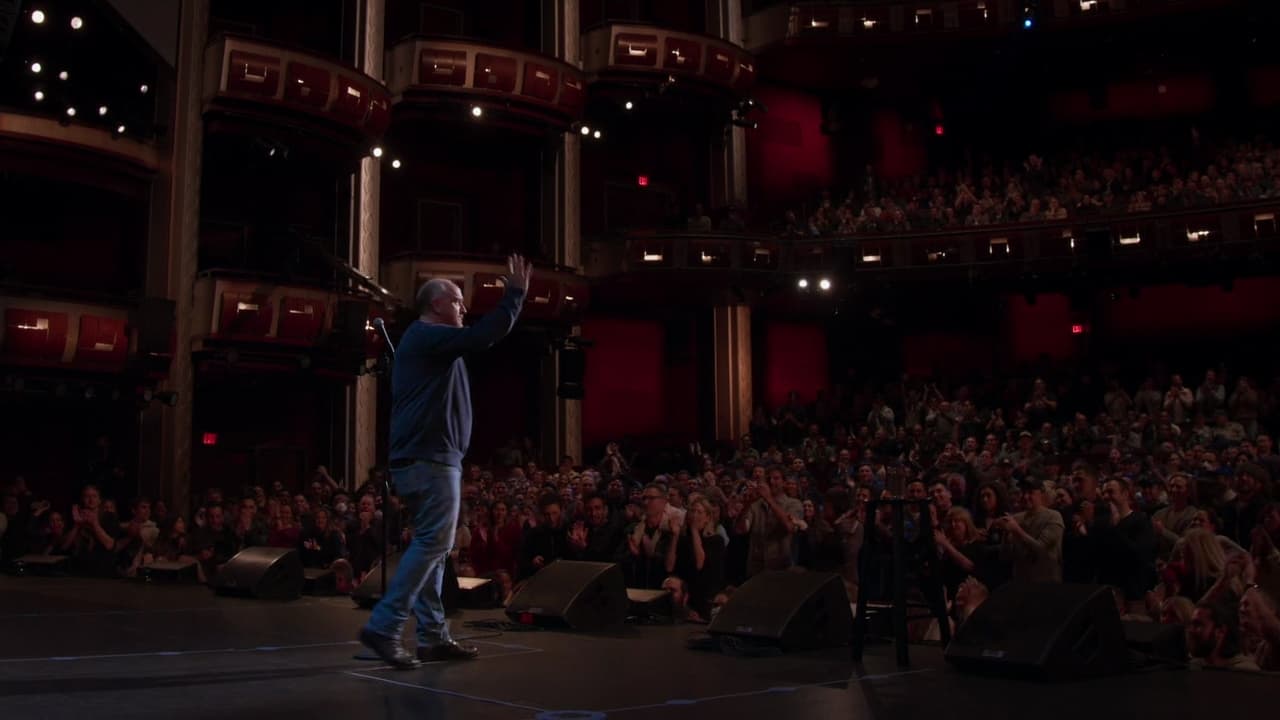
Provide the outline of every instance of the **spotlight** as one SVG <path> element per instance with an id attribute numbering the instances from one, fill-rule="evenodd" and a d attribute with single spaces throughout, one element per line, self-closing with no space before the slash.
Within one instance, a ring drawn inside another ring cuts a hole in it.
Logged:
<path id="1" fill-rule="evenodd" d="M 39 74 L 42 70 L 42 64 L 39 62 L 32 62 L 30 65 L 30 69 L 33 74 Z"/>
<path id="2" fill-rule="evenodd" d="M 391 165 L 393 169 L 399 169 L 403 166 L 399 158 L 392 161 Z"/>
<path id="3" fill-rule="evenodd" d="M 59 72 L 58 76 L 59 80 L 63 81 L 67 81 L 69 78 L 69 74 L 66 70 Z"/>
<path id="4" fill-rule="evenodd" d="M 35 10 L 31 12 L 30 18 L 33 23 L 38 25 L 44 23 L 46 19 L 46 16 L 44 12 L 40 10 Z"/>
<path id="5" fill-rule="evenodd" d="M 591 130 L 589 126 L 583 125 L 580 129 L 581 135 L 586 136 L 590 134 Z"/>
<path id="6" fill-rule="evenodd" d="M 473 105 L 471 109 L 471 113 L 473 117 L 480 118 L 483 114 L 483 108 L 477 105 Z"/>
<path id="7" fill-rule="evenodd" d="M 122 124 L 116 127 L 116 134 L 123 135 L 126 131 L 126 125 Z"/>
<path id="8" fill-rule="evenodd" d="M 104 105 L 98 108 L 98 113 L 100 116 L 104 116 L 108 114 L 109 108 Z"/>
<path id="9" fill-rule="evenodd" d="M 593 138 L 598 140 L 602 138 L 602 132 L 599 130 L 595 130 L 592 134 Z"/>
<path id="10" fill-rule="evenodd" d="M 819 282 L 819 288 L 824 291 L 829 291 L 832 285 L 830 280 L 826 278 L 822 278 Z"/>
<path id="11" fill-rule="evenodd" d="M 1033 26 L 1033 19 L 1030 17 L 1025 17 L 1023 23 L 1024 29 L 1031 29 Z"/>
<path id="12" fill-rule="evenodd" d="M 145 84 L 142 84 L 139 89 L 141 94 L 147 94 L 149 91 L 149 86 Z"/>
<path id="13" fill-rule="evenodd" d="M 371 154 L 376 158 L 381 158 L 383 155 L 383 150 L 380 146 L 376 146 L 372 149 Z"/>
<path id="14" fill-rule="evenodd" d="M 809 281 L 804 278 L 800 278 L 797 283 L 797 286 L 801 289 L 807 289 L 809 286 Z"/>
<path id="15" fill-rule="evenodd" d="M 44 100 L 45 95 L 41 90 L 36 90 L 33 96 L 35 101 L 39 102 Z"/>
<path id="16" fill-rule="evenodd" d="M 75 117 L 77 112 L 74 107 L 67 107 L 66 110 L 66 115 L 69 117 Z"/>
<path id="17" fill-rule="evenodd" d="M 73 30 L 79 30 L 83 28 L 84 23 L 82 18 L 78 16 L 73 16 L 70 21 L 70 25 Z"/>
<path id="18" fill-rule="evenodd" d="M 632 101 L 626 101 L 623 107 L 627 110 L 631 110 L 635 107 Z"/>

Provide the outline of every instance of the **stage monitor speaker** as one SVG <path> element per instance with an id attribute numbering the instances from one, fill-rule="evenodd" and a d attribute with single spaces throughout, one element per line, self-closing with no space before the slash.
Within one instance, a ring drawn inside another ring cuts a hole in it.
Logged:
<path id="1" fill-rule="evenodd" d="M 709 633 L 717 638 L 733 637 L 778 646 L 784 650 L 801 650 L 846 645 L 850 642 L 852 630 L 852 609 L 842 578 L 833 573 L 788 571 L 766 571 L 752 577 L 736 590 L 711 623 Z"/>
<path id="2" fill-rule="evenodd" d="M 219 594 L 278 600 L 292 600 L 301 596 L 304 583 L 304 574 L 301 560 L 298 550 L 268 547 L 250 547 L 238 553 L 219 569 L 212 588 Z"/>
<path id="3" fill-rule="evenodd" d="M 958 629 L 945 651 L 945 658 L 959 669 L 1000 676 L 1042 680 L 1062 680 L 1101 676 L 1126 671 L 1130 665 L 1125 635 L 1112 591 L 1105 586 L 1050 583 L 1011 583 L 997 589 Z"/>
<path id="4" fill-rule="evenodd" d="M 506 614 L 518 622 L 552 626 L 566 626 L 575 630 L 595 630 L 622 625 L 627 617 L 628 599 L 623 572 L 619 564 L 559 560 L 547 566 L 527 580 L 508 605 Z"/>
<path id="5" fill-rule="evenodd" d="M 382 597 L 382 570 L 380 561 L 374 563 L 359 586 L 352 591 L 351 597 L 360 608 L 369 609 L 376 605 Z M 446 564 L 441 595 L 446 614 L 450 614 L 459 608 L 461 598 L 461 593 L 458 579 L 451 560 Z M 388 555 L 386 579 L 389 585 L 396 573 L 403 551 L 397 551 Z"/>

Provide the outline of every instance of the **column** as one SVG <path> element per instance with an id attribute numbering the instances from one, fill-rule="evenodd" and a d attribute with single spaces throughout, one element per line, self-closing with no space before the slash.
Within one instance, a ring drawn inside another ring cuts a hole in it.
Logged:
<path id="1" fill-rule="evenodd" d="M 189 515 L 192 505 L 190 493 L 194 375 L 190 348 L 194 307 L 193 287 L 198 265 L 199 224 L 203 143 L 202 100 L 204 53 L 207 42 L 211 0 L 188 0 L 181 7 L 173 111 L 173 132 L 165 147 L 169 160 L 153 187 L 151 221 L 147 252 L 146 295 L 175 301 L 175 349 L 168 376 L 159 389 L 177 392 L 177 403 L 174 407 L 152 402 L 139 413 L 139 480 L 142 491 L 167 501 L 172 512 Z"/>
<path id="2" fill-rule="evenodd" d="M 380 259 L 380 161 L 371 157 L 364 157 L 356 177 L 356 234 L 352 265 L 375 281 L 379 279 Z M 378 391 L 378 376 L 360 375 L 355 382 L 348 405 L 352 410 L 349 456 L 351 460 L 349 483 L 352 488 L 360 486 L 368 476 L 369 469 L 377 465 Z M 385 0 L 364 0 L 357 47 L 364 49 L 357 57 L 362 71 L 376 80 L 383 80 L 385 21 Z"/>
<path id="3" fill-rule="evenodd" d="M 547 235 L 544 246 L 553 250 L 552 256 L 556 264 L 578 271 L 582 266 L 580 219 L 581 188 L 580 171 L 581 139 L 575 132 L 564 133 L 551 143 L 544 181 L 552 202 L 542 208 L 546 218 L 544 228 Z M 544 358 L 542 375 L 541 450 L 544 461 L 557 462 L 562 455 L 570 455 L 579 463 L 583 462 L 581 400 L 560 398 L 557 393 L 560 377 L 560 365 L 558 352 Z M 579 0 L 558 0 L 547 18 L 548 36 L 547 52 L 576 67 L 581 67 L 580 5 Z M 570 335 L 579 335 L 580 327 L 570 328 Z"/>
<path id="4" fill-rule="evenodd" d="M 722 141 L 714 143 L 711 155 L 711 205 L 717 207 L 732 205 L 745 209 L 747 200 L 746 129 L 731 125 Z M 744 38 L 741 0 L 707 0 L 707 32 L 737 45 L 742 45 Z"/>
<path id="5" fill-rule="evenodd" d="M 714 378 L 715 432 L 717 440 L 734 440 L 748 431 L 753 407 L 752 384 L 751 308 L 746 305 L 717 306 L 713 312 L 712 328 L 714 348 Z"/>

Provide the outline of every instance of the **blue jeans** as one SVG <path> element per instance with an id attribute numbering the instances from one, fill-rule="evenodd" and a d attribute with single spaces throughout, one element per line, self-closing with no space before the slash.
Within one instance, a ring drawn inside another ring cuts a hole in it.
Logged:
<path id="1" fill-rule="evenodd" d="M 403 554 L 385 595 L 373 610 L 367 626 L 370 631 L 389 638 L 399 639 L 411 609 L 417 620 L 417 634 L 420 647 L 451 642 L 441 596 L 445 566 L 454 543 L 460 500 L 461 469 L 419 460 L 411 465 L 390 470 L 396 492 L 408 512 L 414 536 Z"/>

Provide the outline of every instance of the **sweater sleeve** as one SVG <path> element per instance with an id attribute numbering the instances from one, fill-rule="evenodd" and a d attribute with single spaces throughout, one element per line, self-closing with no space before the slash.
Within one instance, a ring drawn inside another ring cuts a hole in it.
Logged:
<path id="1" fill-rule="evenodd" d="M 524 289 L 507 286 L 505 294 L 497 306 L 474 324 L 468 327 L 457 328 L 443 325 L 430 325 L 430 343 L 426 353 L 437 355 L 458 356 L 489 348 L 508 334 L 514 326 L 521 310 L 526 293 Z"/>

